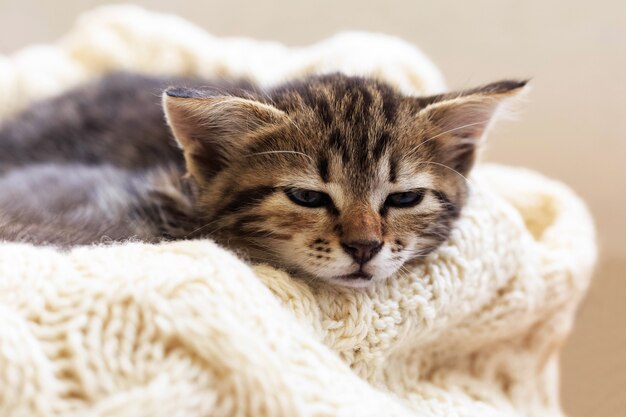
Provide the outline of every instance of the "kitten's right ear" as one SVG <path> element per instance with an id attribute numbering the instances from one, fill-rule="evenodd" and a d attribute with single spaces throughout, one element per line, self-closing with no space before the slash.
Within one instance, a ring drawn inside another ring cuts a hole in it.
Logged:
<path id="1" fill-rule="evenodd" d="M 450 93 L 423 99 L 427 104 L 419 113 L 423 124 L 428 130 L 428 139 L 436 149 L 436 157 L 440 163 L 463 175 L 467 175 L 474 162 L 476 152 L 479 142 L 501 105 L 521 91 L 528 81 L 504 80 L 473 89 L 454 93 Z"/>
<path id="2" fill-rule="evenodd" d="M 167 121 L 179 145 L 183 149 L 189 173 L 199 181 L 207 181 L 234 158 L 238 157 L 243 149 L 260 134 L 273 130 L 286 121 L 288 115 L 273 106 L 252 100 L 231 96 L 209 96 L 197 90 L 178 88 L 168 88 L 163 95 L 163 106 Z"/>

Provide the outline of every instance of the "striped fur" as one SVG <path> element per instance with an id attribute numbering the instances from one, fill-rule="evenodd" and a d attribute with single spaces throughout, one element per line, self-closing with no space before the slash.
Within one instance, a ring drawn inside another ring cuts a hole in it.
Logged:
<path id="1" fill-rule="evenodd" d="M 118 74 L 36 105 L 0 127 L 0 239 L 68 245 L 135 239 L 152 242 L 164 239 L 210 237 L 255 262 L 267 262 L 315 279 L 359 287 L 392 275 L 406 262 L 428 255 L 446 239 L 467 198 L 468 188 L 464 178 L 472 167 L 478 142 L 501 101 L 522 88 L 524 82 L 506 81 L 471 90 L 430 97 L 407 97 L 379 80 L 334 74 L 311 77 L 264 90 L 246 83 L 210 82 L 196 79 L 176 80 Z M 293 189 L 325 193 L 320 207 L 305 207 L 294 202 Z M 390 194 L 407 192 L 419 197 L 413 207 L 398 207 L 389 203 Z M 182 151 L 167 139 L 172 131 Z M 167 89 L 160 104 L 158 97 L 166 85 L 177 86 Z"/>

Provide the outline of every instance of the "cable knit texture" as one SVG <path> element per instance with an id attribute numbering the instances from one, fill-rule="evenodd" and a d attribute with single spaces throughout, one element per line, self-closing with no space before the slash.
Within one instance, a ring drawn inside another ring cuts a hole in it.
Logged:
<path id="1" fill-rule="evenodd" d="M 561 417 L 558 388 L 558 353 L 572 325 L 575 309 L 587 286 L 596 255 L 594 231 L 587 209 L 567 187 L 527 170 L 483 165 L 472 174 L 470 200 L 449 240 L 423 263 L 411 265 L 402 273 L 364 291 L 311 285 L 266 265 L 250 267 L 208 239 L 151 245 L 136 243 L 78 248 L 68 252 L 11 243 L 0 243 L 0 417 L 75 416 L 131 417 L 214 416 L 286 417 L 301 416 L 488 416 Z M 99 8 L 81 17 L 75 28 L 55 45 L 31 47 L 0 60 L 0 118 L 6 118 L 33 101 L 59 92 L 106 71 L 120 68 L 151 73 L 246 77 L 266 86 L 307 73 L 333 70 L 381 77 L 409 93 L 433 93 L 445 89 L 440 74 L 422 53 L 401 40 L 381 35 L 347 32 L 310 47 L 296 48 L 244 39 L 217 39 L 181 19 L 128 6 Z"/>

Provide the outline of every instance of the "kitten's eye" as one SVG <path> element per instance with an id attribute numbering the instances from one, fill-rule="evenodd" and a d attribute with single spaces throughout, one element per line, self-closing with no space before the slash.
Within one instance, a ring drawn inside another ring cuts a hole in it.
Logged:
<path id="1" fill-rule="evenodd" d="M 299 205 L 307 207 L 321 207 L 327 205 L 330 201 L 330 197 L 326 194 L 321 192 L 310 190 L 294 188 L 289 188 L 284 190 L 286 194 L 290 199 L 290 200 Z"/>
<path id="2" fill-rule="evenodd" d="M 390 194 L 385 201 L 385 205 L 395 207 L 405 208 L 406 207 L 412 207 L 418 205 L 423 199 L 425 194 L 425 190 L 421 189 L 416 190 L 391 194 Z"/>

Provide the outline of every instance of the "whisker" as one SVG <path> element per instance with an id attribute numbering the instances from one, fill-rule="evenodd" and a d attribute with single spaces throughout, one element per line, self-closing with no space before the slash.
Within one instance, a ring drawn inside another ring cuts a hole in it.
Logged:
<path id="1" fill-rule="evenodd" d="M 414 150 L 415 151 L 416 151 L 423 145 L 437 138 L 449 133 L 469 127 L 477 125 L 485 124 L 489 123 L 490 119 L 486 120 L 472 123 L 461 126 L 442 132 L 427 139 L 421 142 Z"/>
<path id="2" fill-rule="evenodd" d="M 216 219 L 199 227 L 193 230 L 184 236 L 184 238 L 187 238 L 192 235 L 214 224 L 220 220 L 221 219 Z M 211 235 L 227 226 L 226 224 L 217 228 L 210 231 L 210 232 L 206 233 L 207 236 L 211 236 Z"/>
<path id="3" fill-rule="evenodd" d="M 307 137 L 298 125 L 290 118 L 289 117 L 289 121 L 303 137 L 304 138 L 306 138 Z"/>
<path id="4" fill-rule="evenodd" d="M 411 271 L 409 271 L 403 264 L 397 271 L 398 276 L 402 279 L 410 280 L 411 276 Z"/>
<path id="5" fill-rule="evenodd" d="M 428 164 L 430 164 L 437 165 L 452 171 L 458 175 L 465 180 L 468 184 L 472 185 L 472 181 L 456 170 L 444 164 L 436 162 L 429 161 L 425 161 L 423 162 L 419 162 L 415 165 Z"/>
<path id="6" fill-rule="evenodd" d="M 293 154 L 302 156 L 308 158 L 311 162 L 315 161 L 308 155 L 304 153 L 296 151 L 278 150 L 276 151 L 267 151 L 259 152 L 251 154 L 244 155 L 244 157 L 248 157 L 260 155 L 273 154 Z"/>

